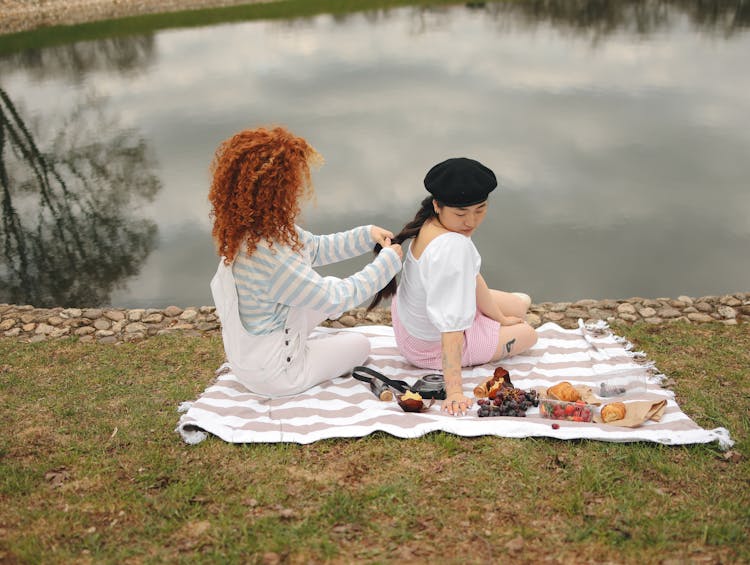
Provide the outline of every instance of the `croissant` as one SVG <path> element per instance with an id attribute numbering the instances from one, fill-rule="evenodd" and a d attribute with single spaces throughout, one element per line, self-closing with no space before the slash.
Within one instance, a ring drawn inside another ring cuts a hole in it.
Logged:
<path id="1" fill-rule="evenodd" d="M 570 402 L 574 402 L 581 399 L 581 395 L 573 386 L 570 382 L 563 381 L 547 389 L 547 395 L 559 400 Z"/>
<path id="2" fill-rule="evenodd" d="M 601 410 L 601 415 L 602 421 L 606 423 L 620 420 L 624 418 L 626 414 L 626 408 L 624 403 L 620 402 L 615 402 L 605 405 Z"/>

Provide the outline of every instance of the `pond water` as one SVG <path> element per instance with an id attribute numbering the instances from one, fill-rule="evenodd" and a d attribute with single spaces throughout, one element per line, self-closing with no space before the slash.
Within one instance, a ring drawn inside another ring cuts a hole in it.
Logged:
<path id="1" fill-rule="evenodd" d="M 616 2 L 585 3 L 491 2 L 474 4 L 400 8 L 288 19 L 266 19 L 170 29 L 0 52 L 0 174 L 3 212 L 0 302 L 71 306 L 161 307 L 212 304 L 208 284 L 218 262 L 211 239 L 207 195 L 210 161 L 218 143 L 244 127 L 281 123 L 310 141 L 327 160 L 315 174 L 316 200 L 305 207 L 300 224 L 322 234 L 369 222 L 397 230 L 412 217 L 425 192 L 421 180 L 431 165 L 450 156 L 470 156 L 494 169 L 502 186 L 492 194 L 489 215 L 474 239 L 483 257 L 483 272 L 491 287 L 530 292 L 536 301 L 718 294 L 750 290 L 750 15 L 744 3 Z M 363 258 L 323 271 L 343 277 L 363 264 Z"/>

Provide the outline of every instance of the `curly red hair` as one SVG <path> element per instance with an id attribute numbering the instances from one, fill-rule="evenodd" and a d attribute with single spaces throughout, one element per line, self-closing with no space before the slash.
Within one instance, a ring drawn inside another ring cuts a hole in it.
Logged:
<path id="1" fill-rule="evenodd" d="M 212 234 L 218 246 L 218 251 L 228 265 L 232 262 L 244 240 L 248 254 L 252 254 L 261 240 L 287 245 L 298 251 L 301 246 L 293 224 L 300 211 L 300 200 L 312 194 L 310 165 L 321 161 L 320 155 L 302 138 L 295 136 L 282 127 L 243 130 L 221 143 L 216 152 L 211 166 L 212 180 L 209 196 L 212 207 L 211 216 L 214 220 Z"/>

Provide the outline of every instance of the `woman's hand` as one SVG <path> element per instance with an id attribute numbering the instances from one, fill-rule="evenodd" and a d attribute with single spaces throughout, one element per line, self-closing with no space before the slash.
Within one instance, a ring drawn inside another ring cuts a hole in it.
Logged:
<path id="1" fill-rule="evenodd" d="M 523 322 L 524 320 L 518 317 L 514 316 L 503 316 L 499 321 L 502 326 L 510 326 L 519 324 Z"/>
<path id="2" fill-rule="evenodd" d="M 467 397 L 461 392 L 457 392 L 448 395 L 443 401 L 441 410 L 453 416 L 458 415 L 466 415 L 471 407 L 473 402 L 473 399 Z"/>
<path id="3" fill-rule="evenodd" d="M 372 242 L 379 244 L 383 247 L 387 247 L 390 246 L 391 240 L 394 236 L 392 232 L 378 226 L 372 225 L 370 230 Z"/>
<path id="4" fill-rule="evenodd" d="M 384 249 L 387 248 L 394 250 L 397 254 L 400 260 L 403 260 L 403 252 L 402 248 L 400 244 L 391 244 L 391 240 L 390 239 L 386 239 L 386 244 L 382 246 Z"/>

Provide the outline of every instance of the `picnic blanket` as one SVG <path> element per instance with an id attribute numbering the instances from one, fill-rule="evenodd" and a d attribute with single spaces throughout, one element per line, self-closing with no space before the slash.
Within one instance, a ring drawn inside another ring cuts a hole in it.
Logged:
<path id="1" fill-rule="evenodd" d="M 228 364 L 220 367 L 214 380 L 195 402 L 183 402 L 179 408 L 182 413 L 176 430 L 187 443 L 199 443 L 211 434 L 232 443 L 287 442 L 306 444 L 327 438 L 362 437 L 379 430 L 400 438 L 414 438 L 439 430 L 460 436 L 547 437 L 562 439 L 586 439 L 616 442 L 653 442 L 672 445 L 718 442 L 724 450 L 734 444 L 725 428 L 703 429 L 687 416 L 676 403 L 673 392 L 660 386 L 664 378 L 643 352 L 634 352 L 632 344 L 612 333 L 605 322 L 586 325 L 581 320 L 577 329 L 565 329 L 553 323 L 547 323 L 537 328 L 539 339 L 535 346 L 526 353 L 497 362 L 462 370 L 467 394 L 492 374 L 498 365 L 508 370 L 515 388 L 543 390 L 561 381 L 568 381 L 578 387 L 589 386 L 595 394 L 603 382 L 627 389 L 624 395 L 602 401 L 620 400 L 626 402 L 667 401 L 657 420 L 649 420 L 635 428 L 601 423 L 564 421 L 555 422 L 541 417 L 538 408 L 529 408 L 526 417 L 478 417 L 476 403 L 467 416 L 452 417 L 440 411 L 440 400 L 423 413 L 405 413 L 395 401 L 380 401 L 366 384 L 349 376 L 340 377 L 294 396 L 270 399 L 249 392 L 235 378 Z M 398 352 L 391 326 L 361 326 L 339 330 L 320 328 L 320 332 L 359 332 L 370 338 L 372 349 L 366 365 L 392 378 L 412 383 L 429 371 L 410 366 Z"/>

